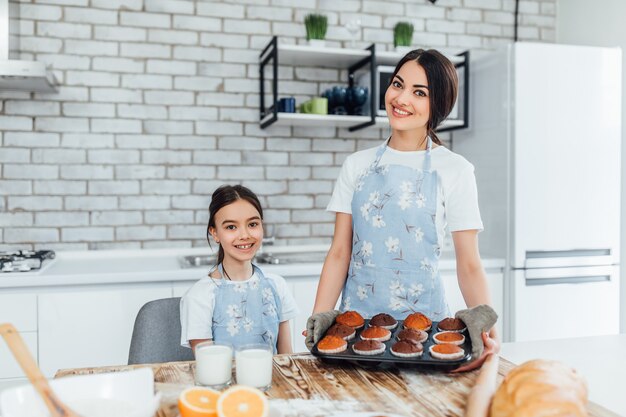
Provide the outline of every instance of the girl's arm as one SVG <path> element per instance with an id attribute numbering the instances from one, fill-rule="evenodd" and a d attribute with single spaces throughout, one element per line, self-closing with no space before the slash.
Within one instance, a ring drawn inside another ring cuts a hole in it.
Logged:
<path id="1" fill-rule="evenodd" d="M 291 341 L 290 329 L 289 320 L 280 322 L 279 326 L 277 346 L 277 350 L 278 354 L 293 353 Z"/>
<path id="2" fill-rule="evenodd" d="M 212 339 L 193 339 L 188 341 L 192 350 L 195 356 L 195 348 L 197 344 L 208 341 L 212 341 Z"/>
<path id="3" fill-rule="evenodd" d="M 452 233 L 453 240 L 456 254 L 457 276 L 459 286 L 467 307 L 470 308 L 482 304 L 492 305 L 490 294 L 485 273 L 480 258 L 478 246 L 477 230 L 465 230 Z M 468 365 L 460 368 L 456 371 L 464 371 L 477 368 L 482 365 L 488 354 L 498 352 L 500 343 L 495 326 L 483 337 L 485 348 L 481 357 Z"/>
<path id="4" fill-rule="evenodd" d="M 337 212 L 336 215 L 334 234 L 331 246 L 325 260 L 318 286 L 316 298 L 314 306 L 313 313 L 323 312 L 333 310 L 340 295 L 347 277 L 352 248 L 352 217 L 350 214 Z"/>

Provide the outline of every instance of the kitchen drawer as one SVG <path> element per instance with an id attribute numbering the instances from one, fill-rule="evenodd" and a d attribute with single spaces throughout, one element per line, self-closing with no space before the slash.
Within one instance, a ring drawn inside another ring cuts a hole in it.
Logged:
<path id="1" fill-rule="evenodd" d="M 0 323 L 8 322 L 13 324 L 20 332 L 37 331 L 37 298 L 36 294 L 4 293 L 0 293 Z"/>
<path id="2" fill-rule="evenodd" d="M 7 345 L 2 338 L 0 345 L 0 379 L 9 378 L 20 378 L 25 376 L 21 368 L 17 363 Z M 37 332 L 20 332 L 21 335 L 26 345 L 35 359 L 37 358 Z"/>

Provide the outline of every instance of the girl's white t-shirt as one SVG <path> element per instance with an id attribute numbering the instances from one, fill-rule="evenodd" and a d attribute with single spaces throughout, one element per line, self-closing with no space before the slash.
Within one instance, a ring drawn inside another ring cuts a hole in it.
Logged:
<path id="1" fill-rule="evenodd" d="M 181 346 L 190 347 L 189 340 L 202 339 L 212 339 L 212 321 L 215 302 L 215 291 L 217 287 L 216 281 L 222 281 L 207 277 L 199 280 L 181 297 L 180 308 L 181 332 Z M 282 276 L 276 274 L 264 273 L 273 283 L 281 303 L 282 310 L 278 321 L 283 322 L 295 318 L 299 312 L 298 308 L 285 280 Z M 235 285 L 243 281 L 235 281 L 223 280 L 222 285 Z M 246 282 L 260 279 L 256 271 Z"/>
<path id="2" fill-rule="evenodd" d="M 438 184 L 436 222 L 439 246 L 442 247 L 446 228 L 451 232 L 465 230 L 482 230 L 483 226 L 479 209 L 476 182 L 473 165 L 460 155 L 453 152 L 443 146 L 436 146 L 431 151 L 431 168 L 436 171 L 439 179 Z M 361 174 L 365 172 L 375 160 L 378 146 L 357 152 L 347 157 L 343 165 L 327 209 L 329 211 L 352 214 L 351 204 L 357 181 Z M 400 151 L 387 147 L 379 163 L 380 165 L 397 164 L 419 169 L 423 168 L 426 151 Z"/>

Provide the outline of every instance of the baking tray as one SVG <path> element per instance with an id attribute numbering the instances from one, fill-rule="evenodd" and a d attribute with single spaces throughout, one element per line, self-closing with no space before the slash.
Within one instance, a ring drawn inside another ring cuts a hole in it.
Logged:
<path id="1" fill-rule="evenodd" d="M 392 336 L 390 340 L 383 342 L 386 346 L 385 350 L 382 354 L 368 356 L 364 355 L 359 355 L 353 352 L 352 345 L 357 341 L 361 340 L 360 335 L 363 330 L 369 326 L 369 319 L 365 319 L 365 325 L 361 328 L 356 330 L 356 336 L 351 340 L 347 342 L 348 346 L 345 351 L 338 353 L 328 354 L 320 352 L 317 348 L 317 342 L 310 353 L 328 362 L 338 364 L 346 363 L 358 365 L 364 367 L 406 367 L 433 368 L 441 370 L 452 370 L 467 362 L 471 359 L 472 345 L 467 329 L 461 333 L 465 336 L 465 341 L 461 346 L 465 352 L 465 356 L 459 359 L 453 360 L 445 360 L 432 357 L 429 351 L 429 347 L 435 343 L 431 337 L 438 332 L 437 328 L 439 322 L 433 322 L 431 328 L 428 332 L 428 338 L 423 344 L 424 350 L 421 356 L 413 358 L 405 358 L 394 356 L 390 351 L 392 345 L 397 342 L 397 334 L 404 329 L 403 320 L 398 320 L 398 326 L 391 330 Z"/>

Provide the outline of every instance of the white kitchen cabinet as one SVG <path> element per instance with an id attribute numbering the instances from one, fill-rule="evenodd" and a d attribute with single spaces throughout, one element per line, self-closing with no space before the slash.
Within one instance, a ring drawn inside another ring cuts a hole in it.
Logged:
<path id="1" fill-rule="evenodd" d="M 306 329 L 307 320 L 313 310 L 319 277 L 317 276 L 305 277 L 290 278 L 288 281 L 291 290 L 299 310 L 298 316 L 291 322 L 293 347 L 293 352 L 304 352 L 308 351 L 304 342 L 304 337 L 301 332 Z"/>
<path id="2" fill-rule="evenodd" d="M 19 332 L 34 358 L 37 359 L 37 295 L 33 293 L 8 292 L 0 295 L 0 323 L 12 323 Z M 24 374 L 14 358 L 7 345 L 0 339 L 0 379 L 24 377 Z"/>
<path id="3" fill-rule="evenodd" d="M 288 282 L 293 295 L 300 312 L 298 316 L 292 321 L 291 326 L 294 352 L 308 352 L 304 342 L 305 339 L 301 332 L 306 329 L 306 323 L 313 310 L 319 280 L 319 276 L 306 276 L 304 277 L 298 277 L 288 278 Z M 335 308 L 338 308 L 340 303 L 340 297 L 339 299 Z"/>
<path id="4" fill-rule="evenodd" d="M 0 380 L 7 378 L 25 378 L 25 375 L 12 354 L 4 340 L 0 338 Z M 19 332 L 21 336 L 29 350 L 35 359 L 37 358 L 37 332 Z"/>
<path id="5" fill-rule="evenodd" d="M 500 337 L 503 335 L 503 331 L 504 315 L 503 317 L 504 305 L 503 301 L 504 299 L 503 276 L 502 270 L 487 270 L 486 273 L 487 280 L 491 294 L 492 303 L 494 309 L 498 315 L 498 320 L 496 323 L 496 328 Z M 453 316 L 457 311 L 467 308 L 458 284 L 457 275 L 455 270 L 440 271 L 450 311 Z"/>
<path id="6" fill-rule="evenodd" d="M 34 293 L 7 292 L 0 294 L 0 323 L 12 323 L 19 332 L 37 331 L 37 295 Z"/>
<path id="7" fill-rule="evenodd" d="M 147 302 L 172 296 L 172 282 L 163 283 L 80 287 L 67 290 L 50 291 L 39 295 L 39 365 L 45 375 L 51 378 L 58 369 L 65 368 L 118 365 L 127 363 L 129 347 L 135 318 L 139 309 Z"/>

